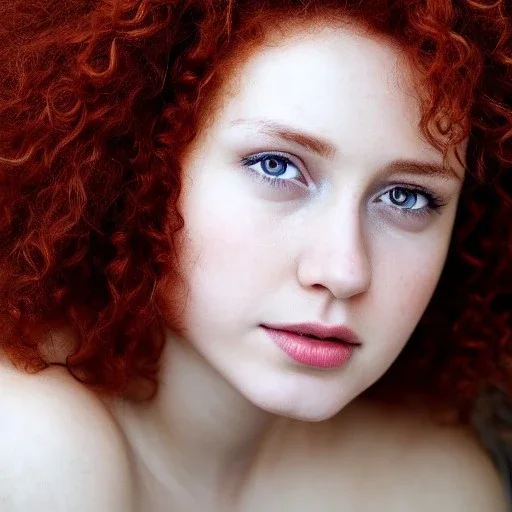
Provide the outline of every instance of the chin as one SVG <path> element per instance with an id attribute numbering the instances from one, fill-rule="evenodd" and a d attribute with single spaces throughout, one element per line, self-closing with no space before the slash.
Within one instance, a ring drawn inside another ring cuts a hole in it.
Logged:
<path id="1" fill-rule="evenodd" d="M 270 410 L 269 411 L 276 415 L 299 421 L 310 422 L 322 422 L 331 419 L 344 409 L 344 406 L 334 409 L 330 409 L 312 408 L 308 410 L 300 409 L 286 408 Z"/>
<path id="2" fill-rule="evenodd" d="M 283 397 L 278 401 L 275 396 L 270 400 L 266 397 L 260 397 L 256 398 L 252 397 L 246 397 L 257 407 L 274 415 L 299 421 L 310 422 L 320 422 L 328 420 L 334 417 L 348 405 L 353 400 L 342 400 L 338 399 L 334 404 L 332 400 L 327 403 L 317 400 L 317 397 L 304 397 L 300 400 L 295 399 L 287 399 Z"/>

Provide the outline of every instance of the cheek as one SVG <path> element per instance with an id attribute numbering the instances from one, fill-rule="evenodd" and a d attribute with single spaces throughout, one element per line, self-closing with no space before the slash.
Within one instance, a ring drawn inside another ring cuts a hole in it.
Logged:
<path id="1" fill-rule="evenodd" d="M 196 171 L 198 178 L 186 192 L 182 204 L 182 208 L 185 224 L 187 259 L 200 265 L 208 279 L 219 279 L 227 274 L 232 281 L 251 276 L 255 278 L 263 272 L 271 273 L 284 249 L 283 244 L 283 223 L 277 222 L 275 209 L 254 193 L 254 184 L 239 171 L 229 168 L 228 170 L 218 169 L 214 172 L 206 169 Z"/>
<path id="2" fill-rule="evenodd" d="M 232 201 L 228 202 L 220 198 L 214 203 L 210 197 L 205 197 L 205 201 L 200 202 L 200 198 L 188 207 L 185 218 L 186 225 L 187 247 L 186 253 L 189 259 L 207 275 L 214 279 L 228 273 L 233 276 L 238 274 L 237 270 L 251 268 L 252 262 L 248 260 L 257 248 L 260 235 L 257 222 L 250 223 L 251 217 L 249 213 L 245 212 Z"/>
<path id="3" fill-rule="evenodd" d="M 389 254 L 386 260 L 386 268 L 381 268 L 376 278 L 378 282 L 379 291 L 375 295 L 376 299 L 382 306 L 375 305 L 376 310 L 387 316 L 385 322 L 389 327 L 389 333 L 394 331 L 397 342 L 405 343 L 421 318 L 428 304 L 437 285 L 445 260 L 445 242 L 420 245 L 398 254 Z M 387 304 L 384 309 L 381 304 Z"/>
<path id="4" fill-rule="evenodd" d="M 216 318 L 235 323 L 243 316 L 242 308 L 250 308 L 258 297 L 263 294 L 268 283 L 269 265 L 268 256 L 270 243 L 268 225 L 257 208 L 247 202 L 247 194 L 244 195 L 240 189 L 233 190 L 233 185 L 228 182 L 224 182 L 217 177 L 216 182 L 207 184 L 205 179 L 202 184 L 197 183 L 186 196 L 182 204 L 182 210 L 185 221 L 184 235 L 180 252 L 185 276 L 189 289 L 190 313 L 195 316 L 201 314 L 201 321 Z"/>
<path id="5" fill-rule="evenodd" d="M 416 269 L 415 273 L 405 273 L 401 276 L 400 283 L 400 292 L 397 291 L 397 313 L 406 317 L 412 322 L 418 321 L 423 313 L 431 297 L 437 283 L 437 272 L 433 272 L 428 269 L 425 273 L 425 269 Z"/>

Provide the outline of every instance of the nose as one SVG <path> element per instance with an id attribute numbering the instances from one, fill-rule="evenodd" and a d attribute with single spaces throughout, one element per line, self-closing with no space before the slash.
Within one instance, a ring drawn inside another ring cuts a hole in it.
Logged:
<path id="1" fill-rule="evenodd" d="M 361 225 L 360 215 L 354 211 L 357 206 L 353 205 L 341 212 L 339 208 L 333 208 L 332 212 L 320 214 L 313 219 L 307 229 L 309 236 L 305 236 L 298 264 L 298 279 L 303 287 L 322 287 L 328 289 L 336 298 L 346 299 L 362 293 L 369 288 L 371 280 L 371 268 L 367 245 Z"/>

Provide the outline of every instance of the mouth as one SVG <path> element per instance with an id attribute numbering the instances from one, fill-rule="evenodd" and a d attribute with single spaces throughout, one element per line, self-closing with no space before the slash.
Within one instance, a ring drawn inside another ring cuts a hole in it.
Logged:
<path id="1" fill-rule="evenodd" d="M 357 335 L 351 329 L 344 325 L 329 325 L 311 322 L 310 323 L 269 325 L 262 325 L 264 327 L 285 332 L 297 336 L 308 338 L 314 340 L 349 344 L 356 345 L 360 345 L 361 343 Z"/>
<path id="2" fill-rule="evenodd" d="M 317 336 L 310 334 L 303 333 L 290 331 L 285 331 L 294 334 L 295 334 L 300 336 L 323 341 L 330 341 L 340 343 L 344 342 L 344 341 L 338 338 L 332 337 L 327 337 L 325 338 Z"/>
<path id="3" fill-rule="evenodd" d="M 277 329 L 273 327 L 262 326 L 264 330 L 273 342 L 291 359 L 303 365 L 319 368 L 329 369 L 341 367 L 351 359 L 357 345 L 345 341 L 337 337 L 324 337 L 302 332 L 296 332 L 285 329 Z"/>

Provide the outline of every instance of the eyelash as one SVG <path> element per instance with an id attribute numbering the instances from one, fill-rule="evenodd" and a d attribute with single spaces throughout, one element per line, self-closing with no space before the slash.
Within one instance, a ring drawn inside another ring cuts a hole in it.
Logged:
<path id="1" fill-rule="evenodd" d="M 404 183 L 396 183 L 393 187 L 387 190 L 383 195 L 389 193 L 393 190 L 398 188 L 403 190 L 408 193 L 418 193 L 424 196 L 427 200 L 427 206 L 417 209 L 394 207 L 403 215 L 418 218 L 426 217 L 431 215 L 435 212 L 439 213 L 440 209 L 446 205 L 436 194 L 421 187 L 411 185 Z M 259 182 L 263 182 L 274 188 L 287 189 L 291 188 L 290 179 L 284 179 L 274 178 L 248 168 L 250 166 L 259 163 L 268 158 L 272 158 L 290 165 L 296 166 L 290 159 L 285 156 L 278 153 L 263 153 L 253 156 L 242 158 L 241 162 L 252 178 Z"/>

